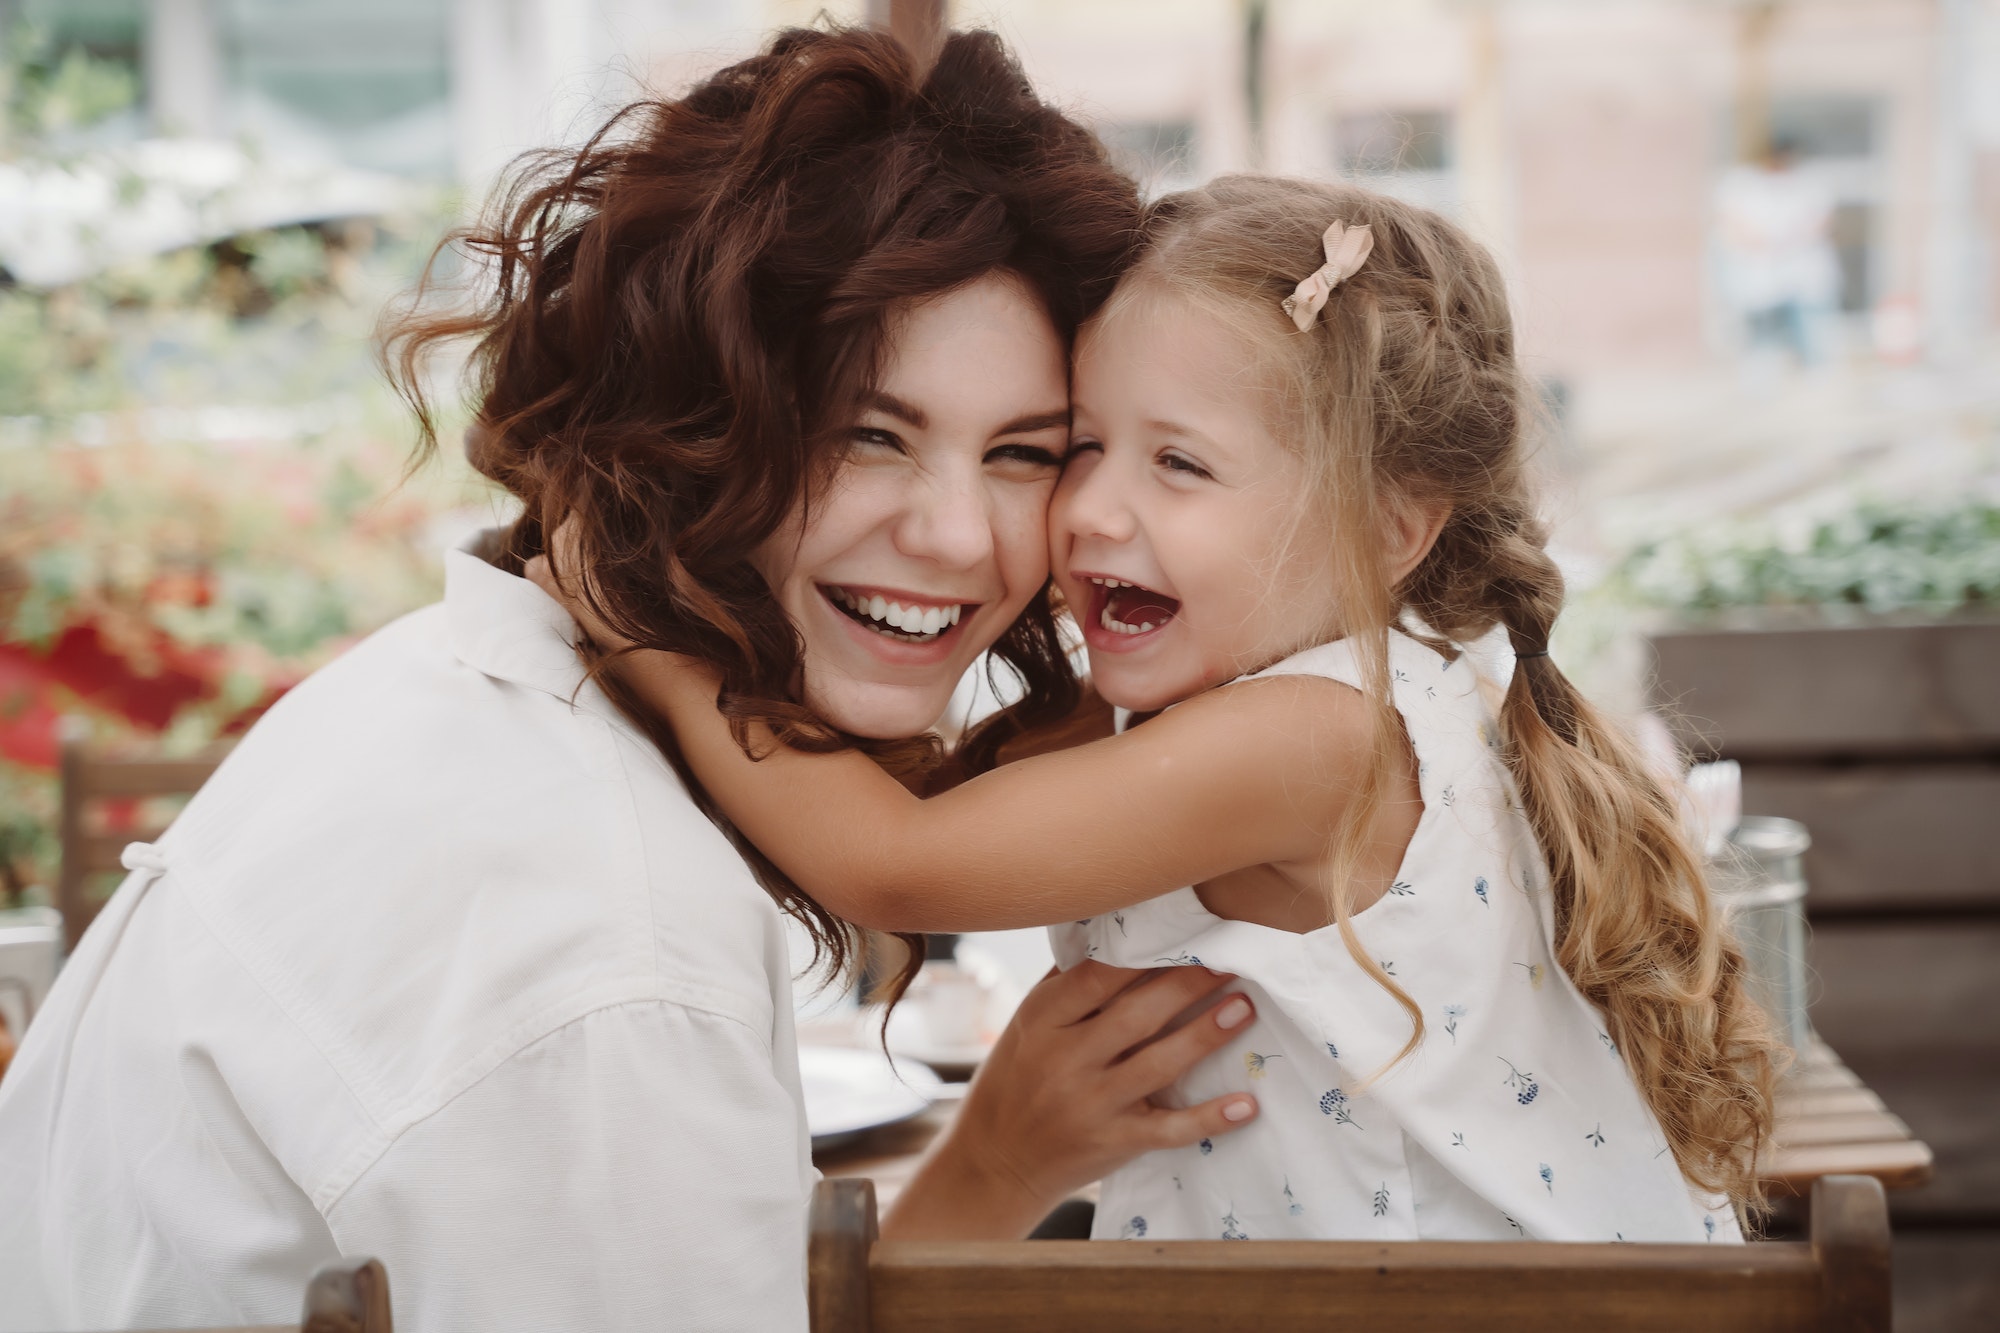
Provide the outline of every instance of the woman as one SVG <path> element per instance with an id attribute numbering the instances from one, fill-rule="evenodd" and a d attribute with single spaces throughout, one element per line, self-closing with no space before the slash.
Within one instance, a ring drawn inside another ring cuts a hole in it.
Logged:
<path id="1" fill-rule="evenodd" d="M 375 1253 L 389 1265 L 400 1328 L 804 1328 L 804 1209 L 813 1178 L 797 1080 L 781 903 L 838 962 L 847 930 L 701 814 L 695 793 L 578 659 L 567 615 L 518 573 L 554 517 L 575 513 L 605 617 L 639 642 L 702 655 L 728 680 L 729 707 L 813 748 L 867 742 L 909 757 L 971 659 L 989 645 L 1027 678 L 1027 717 L 1057 715 L 1074 699 L 1046 602 L 1042 512 L 1067 423 L 1066 342 L 1121 264 L 1135 202 L 1085 133 L 1037 101 L 992 37 L 956 36 L 921 86 L 897 47 L 870 34 L 794 32 L 676 101 L 637 106 L 584 149 L 524 178 L 470 245 L 493 259 L 494 300 L 471 315 L 402 326 L 403 385 L 437 338 L 477 334 L 478 464 L 524 501 L 513 531 L 448 557 L 446 600 L 385 629 L 301 686 L 261 722 L 157 846 L 130 849 L 131 876 L 77 950 L 0 1093 L 0 1328 L 269 1323 L 292 1317 L 306 1273 L 337 1253 Z M 887 1223 L 889 1234 L 1019 1235 L 1064 1192 L 1141 1151 L 1226 1131 L 1218 1107 L 1159 1112 L 1144 1101 L 1250 1017 L 1240 1001 L 1122 1058 L 1222 979 L 1178 972 L 1123 991 L 1128 975 L 1088 968 L 1037 989 L 948 1141 Z M 1004 729 L 966 747 L 988 759 Z"/>

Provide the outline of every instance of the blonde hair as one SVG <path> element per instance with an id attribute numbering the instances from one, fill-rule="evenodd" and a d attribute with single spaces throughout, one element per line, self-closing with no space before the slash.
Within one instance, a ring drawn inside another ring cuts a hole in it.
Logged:
<path id="1" fill-rule="evenodd" d="M 1416 1003 L 1358 946 L 1346 889 L 1403 738 L 1388 690 L 1388 628 L 1400 624 L 1447 652 L 1504 625 L 1517 654 L 1544 650 L 1565 595 L 1536 507 L 1527 455 L 1527 400 L 1502 279 L 1489 254 L 1438 214 L 1351 186 L 1236 175 L 1156 202 L 1145 219 L 1146 251 L 1127 283 L 1133 291 L 1157 284 L 1234 330 L 1253 348 L 1274 432 L 1302 448 L 1333 524 L 1340 619 L 1363 664 L 1379 761 L 1351 804 L 1334 849 L 1333 914 L 1352 954 L 1411 1014 L 1413 1050 L 1425 1030 Z M 1519 659 L 1500 711 L 1502 750 L 1550 874 L 1557 961 L 1598 1009 L 1690 1182 L 1748 1204 L 1761 1199 L 1754 1162 L 1771 1126 L 1776 1041 L 1744 986 L 1744 962 L 1707 891 L 1702 860 L 1685 839 L 1677 803 L 1621 728 L 1591 706 L 1546 655 Z M 1321 264 L 1321 234 L 1335 219 L 1372 228 L 1374 251 L 1302 333 L 1280 309 L 1295 283 Z M 1448 513 L 1435 544 L 1414 571 L 1392 587 L 1379 540 L 1385 516 L 1408 504 Z"/>

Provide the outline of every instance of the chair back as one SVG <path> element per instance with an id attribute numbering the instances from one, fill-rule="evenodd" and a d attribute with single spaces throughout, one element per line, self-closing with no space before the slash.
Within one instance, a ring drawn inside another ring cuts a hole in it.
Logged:
<path id="1" fill-rule="evenodd" d="M 91 893 L 91 884 L 101 876 L 124 873 L 119 856 L 127 843 L 155 838 L 164 826 L 105 831 L 95 819 L 99 803 L 108 800 L 191 796 L 217 768 L 231 747 L 225 744 L 186 758 L 137 757 L 99 752 L 74 736 L 65 736 L 61 749 L 60 862 L 55 903 L 63 919 L 65 948 L 72 950 L 102 905 L 102 899 Z"/>
<path id="2" fill-rule="evenodd" d="M 812 1333 L 979 1333 L 1031 1328 L 1041 1333 L 1098 1333 L 1125 1328 L 1174 1333 L 1241 1327 L 1272 1333 L 1345 1327 L 1394 1329 L 1401 1333 L 1549 1333 L 1553 1330 L 1634 1333 L 1832 1333 L 1888 1333 L 1890 1231 L 1883 1187 L 1870 1177 L 1836 1176 L 1819 1180 L 1812 1193 L 1810 1241 L 1728 1245 L 1489 1242 L 1104 1241 L 944 1242 L 878 1240 L 872 1181 L 851 1178 L 822 1181 L 813 1204 L 809 1267 Z"/>

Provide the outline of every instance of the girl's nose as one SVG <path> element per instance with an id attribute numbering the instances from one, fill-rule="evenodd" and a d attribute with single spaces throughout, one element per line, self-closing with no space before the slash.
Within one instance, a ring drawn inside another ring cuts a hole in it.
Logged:
<path id="1" fill-rule="evenodd" d="M 973 569 L 994 558 L 995 545 L 992 520 L 978 476 L 960 477 L 933 474 L 914 494 L 895 528 L 895 544 L 900 553 L 954 570 Z"/>
<path id="2" fill-rule="evenodd" d="M 1074 541 L 1094 538 L 1114 542 L 1129 542 L 1137 533 L 1136 519 L 1126 499 L 1128 492 L 1119 484 L 1105 458 L 1074 461 L 1059 484 L 1050 512 L 1051 535 L 1059 533 Z"/>

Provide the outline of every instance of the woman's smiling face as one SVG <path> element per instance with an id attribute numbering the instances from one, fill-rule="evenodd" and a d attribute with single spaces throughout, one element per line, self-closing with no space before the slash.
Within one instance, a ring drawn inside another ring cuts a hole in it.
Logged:
<path id="1" fill-rule="evenodd" d="M 936 723 L 961 676 L 1043 589 L 1048 573 L 1046 512 L 1067 444 L 1069 415 L 1067 356 L 1062 339 L 1040 304 L 1015 277 L 996 272 L 910 309 L 892 328 L 882 373 L 853 431 L 848 451 L 810 514 L 800 514 L 761 547 L 755 562 L 804 639 L 804 701 L 823 720 L 854 735 L 882 739 L 916 736 Z"/>

